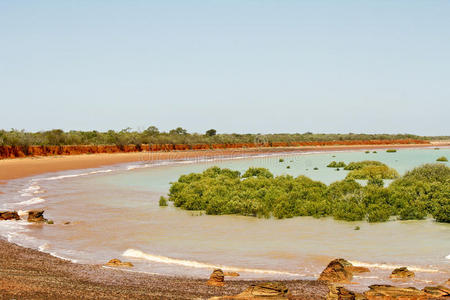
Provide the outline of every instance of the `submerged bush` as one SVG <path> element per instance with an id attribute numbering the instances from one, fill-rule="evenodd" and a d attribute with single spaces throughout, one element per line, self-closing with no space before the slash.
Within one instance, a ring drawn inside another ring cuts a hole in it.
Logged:
<path id="1" fill-rule="evenodd" d="M 310 216 L 317 217 L 332 216 L 337 220 L 355 221 L 366 220 L 370 222 L 384 222 L 395 216 L 403 220 L 422 219 L 430 215 L 440 222 L 450 222 L 450 168 L 442 164 L 428 164 L 414 169 L 394 181 L 387 188 L 383 187 L 383 180 L 375 170 L 389 168 L 381 163 L 370 164 L 358 162 L 353 164 L 354 170 L 349 173 L 367 171 L 370 176 L 367 186 L 362 186 L 356 181 L 354 176 L 327 185 L 304 176 L 293 177 L 289 175 L 275 176 L 266 168 L 250 168 L 242 175 L 237 171 L 215 167 L 210 168 L 201 173 L 194 173 L 180 176 L 178 181 L 171 183 L 169 198 L 175 206 L 188 210 L 201 210 L 213 215 L 232 214 L 259 217 L 289 218 L 299 216 Z M 164 204 L 166 198 L 160 197 L 160 205 Z"/>
<path id="2" fill-rule="evenodd" d="M 344 168 L 346 166 L 345 162 L 341 161 L 339 162 L 333 161 L 327 165 L 327 167 L 332 168 Z"/>
<path id="3" fill-rule="evenodd" d="M 167 199 L 163 196 L 161 196 L 159 200 L 159 206 L 168 206 Z"/>
<path id="4" fill-rule="evenodd" d="M 385 151 L 389 153 L 394 153 L 398 151 L 395 149 L 389 149 Z"/>
<path id="5" fill-rule="evenodd" d="M 362 167 L 371 166 L 381 166 L 386 165 L 378 161 L 374 161 L 367 160 L 363 161 L 355 162 L 351 162 L 346 166 L 343 168 L 346 170 L 358 170 L 364 168 Z"/>
<path id="6" fill-rule="evenodd" d="M 448 162 L 448 159 L 444 156 L 437 158 L 436 161 L 441 162 Z"/>
<path id="7" fill-rule="evenodd" d="M 398 172 L 394 169 L 390 168 L 387 166 L 367 166 L 363 168 L 358 170 L 354 170 L 350 172 L 347 174 L 347 178 L 352 179 L 368 180 L 385 179 L 394 179 L 399 177 L 399 176 Z"/>

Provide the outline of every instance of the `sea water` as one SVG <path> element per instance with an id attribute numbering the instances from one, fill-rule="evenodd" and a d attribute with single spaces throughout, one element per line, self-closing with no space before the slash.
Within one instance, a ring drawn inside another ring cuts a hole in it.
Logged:
<path id="1" fill-rule="evenodd" d="M 185 211 L 172 206 L 158 207 L 159 196 L 167 194 L 170 184 L 183 174 L 202 171 L 212 166 L 244 171 L 250 167 L 266 167 L 276 175 L 289 174 L 293 176 L 304 175 L 327 184 L 345 178 L 347 171 L 325 167 L 332 160 L 346 162 L 366 160 L 378 160 L 394 168 L 401 174 L 424 163 L 434 163 L 437 157 L 444 156 L 450 157 L 450 149 L 402 149 L 396 153 L 355 151 L 318 153 L 294 153 L 264 155 L 256 157 L 225 157 L 218 159 L 200 159 L 185 161 L 157 162 L 143 161 L 138 163 L 118 165 L 97 169 L 62 172 L 15 180 L 1 186 L 0 208 L 18 210 L 22 215 L 28 209 L 43 208 L 47 218 L 55 221 L 54 225 L 28 224 L 24 221 L 3 221 L 0 225 L 0 233 L 11 241 L 27 247 L 32 247 L 59 257 L 82 263 L 105 264 L 111 257 L 133 262 L 136 271 L 207 278 L 212 269 L 219 267 L 225 270 L 239 272 L 242 279 L 315 279 L 331 259 L 344 257 L 357 265 L 370 267 L 371 272 L 355 276 L 356 288 L 375 283 L 393 283 L 387 278 L 395 267 L 405 266 L 417 273 L 414 282 L 398 282 L 394 284 L 422 286 L 441 283 L 450 277 L 450 224 L 438 223 L 431 219 L 416 221 L 393 221 L 377 223 L 337 221 L 331 218 L 298 217 L 281 220 L 228 215 L 224 216 L 210 216 L 200 212 Z M 358 225 L 360 230 L 353 230 Z"/>

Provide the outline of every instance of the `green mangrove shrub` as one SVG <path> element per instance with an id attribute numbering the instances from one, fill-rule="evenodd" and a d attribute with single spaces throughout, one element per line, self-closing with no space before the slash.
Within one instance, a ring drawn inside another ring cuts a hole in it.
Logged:
<path id="1" fill-rule="evenodd" d="M 436 161 L 441 162 L 448 162 L 448 159 L 444 156 L 442 156 L 438 158 L 437 157 Z"/>
<path id="2" fill-rule="evenodd" d="M 342 168 L 346 167 L 346 166 L 345 162 L 341 161 L 339 162 L 333 161 L 327 165 L 327 167 L 332 168 Z"/>
<path id="3" fill-rule="evenodd" d="M 180 176 L 176 182 L 172 182 L 169 191 L 169 200 L 177 207 L 188 210 L 200 210 L 213 215 L 234 214 L 266 218 L 273 217 L 281 219 L 302 216 L 324 217 L 331 216 L 338 220 L 353 221 L 384 222 L 395 216 L 401 220 L 422 219 L 430 215 L 438 222 L 450 222 L 450 168 L 443 164 L 429 164 L 418 167 L 395 179 L 388 187 L 384 187 L 382 178 L 377 170 L 388 166 L 374 164 L 355 169 L 348 173 L 365 171 L 370 168 L 368 185 L 362 186 L 355 180 L 360 176 L 351 176 L 340 181 L 327 185 L 304 176 L 294 177 L 290 175 L 275 176 L 266 168 L 250 168 L 242 175 L 237 171 L 215 167 L 210 168 L 201 173 L 193 173 Z"/>

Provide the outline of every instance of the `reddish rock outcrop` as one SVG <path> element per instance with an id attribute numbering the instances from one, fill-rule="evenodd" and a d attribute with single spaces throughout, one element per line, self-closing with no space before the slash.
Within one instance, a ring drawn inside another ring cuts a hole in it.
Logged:
<path id="1" fill-rule="evenodd" d="M 327 267 L 323 270 L 318 279 L 318 280 L 331 282 L 334 283 L 348 283 L 353 279 L 353 274 L 348 268 L 354 266 L 344 259 L 336 259 L 330 262 Z"/>
<path id="2" fill-rule="evenodd" d="M 107 263 L 106 264 L 107 266 L 118 267 L 133 267 L 134 265 L 130 262 L 123 262 L 118 259 L 112 259 Z"/>
<path id="3" fill-rule="evenodd" d="M 394 269 L 391 275 L 390 274 L 390 278 L 394 279 L 398 279 L 411 278 L 415 276 L 414 272 L 410 271 L 405 267 L 401 267 L 401 268 Z"/>
<path id="4" fill-rule="evenodd" d="M 0 211 L 0 220 L 20 220 L 20 217 L 16 211 Z"/>
<path id="5" fill-rule="evenodd" d="M 213 286 L 220 286 L 220 287 L 225 285 L 224 278 L 224 274 L 222 270 L 220 269 L 215 269 L 210 276 L 209 280 L 207 282 L 208 285 Z"/>
<path id="6" fill-rule="evenodd" d="M 47 222 L 47 219 L 45 219 L 43 213 L 44 215 L 44 210 L 32 210 L 28 211 L 28 217 L 27 221 L 30 222 L 38 222 L 36 223 L 43 222 Z"/>

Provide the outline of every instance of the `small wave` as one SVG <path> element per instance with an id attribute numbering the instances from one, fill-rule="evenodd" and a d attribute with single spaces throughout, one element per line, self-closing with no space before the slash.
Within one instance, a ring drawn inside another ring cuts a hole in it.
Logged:
<path id="1" fill-rule="evenodd" d="M 83 173 L 73 174 L 62 175 L 44 178 L 36 178 L 32 180 L 33 182 L 44 181 L 50 181 L 68 178 L 72 178 L 76 177 L 92 175 L 95 174 L 112 172 L 114 170 L 110 169 L 105 169 L 107 170 L 100 170 Z"/>
<path id="2" fill-rule="evenodd" d="M 446 259 L 449 259 L 450 261 L 450 254 L 446 256 Z"/>
<path id="3" fill-rule="evenodd" d="M 373 263 L 367 263 L 356 261 L 348 261 L 351 263 L 356 266 L 371 268 L 388 269 L 388 270 L 393 269 L 391 270 L 402 267 L 404 266 L 400 265 L 381 264 Z M 441 271 L 434 269 L 423 268 L 415 266 L 408 266 L 409 270 L 418 272 L 437 273 Z"/>
<path id="4" fill-rule="evenodd" d="M 37 185 L 32 185 L 28 187 L 19 191 L 20 195 L 23 197 L 27 197 L 32 196 L 32 195 L 40 192 L 41 187 Z"/>
<path id="5" fill-rule="evenodd" d="M 20 205 L 24 206 L 36 204 L 40 203 L 45 202 L 45 200 L 39 197 L 36 197 L 34 198 L 20 202 L 16 203 L 13 204 L 16 205 Z"/>
<path id="6" fill-rule="evenodd" d="M 79 261 L 77 260 L 68 258 L 58 255 L 54 252 L 49 252 L 49 254 L 55 257 L 63 260 L 70 261 L 73 263 L 77 263 Z M 46 251 L 41 251 L 44 252 Z"/>
<path id="7" fill-rule="evenodd" d="M 154 255 L 145 253 L 139 250 L 132 249 L 128 249 L 121 255 L 127 257 L 139 258 L 154 262 L 160 263 L 173 264 L 188 267 L 197 268 L 201 268 L 214 269 L 219 268 L 225 270 L 239 272 L 247 272 L 263 274 L 274 274 L 294 276 L 307 276 L 304 275 L 288 272 L 272 270 L 257 269 L 243 268 L 211 264 L 194 261 L 178 259 L 171 258 L 163 256 Z"/>
<path id="8" fill-rule="evenodd" d="M 50 245 L 47 243 L 43 243 L 45 244 L 40 245 L 38 248 L 39 251 L 43 252 L 48 249 L 49 249 Z"/>

